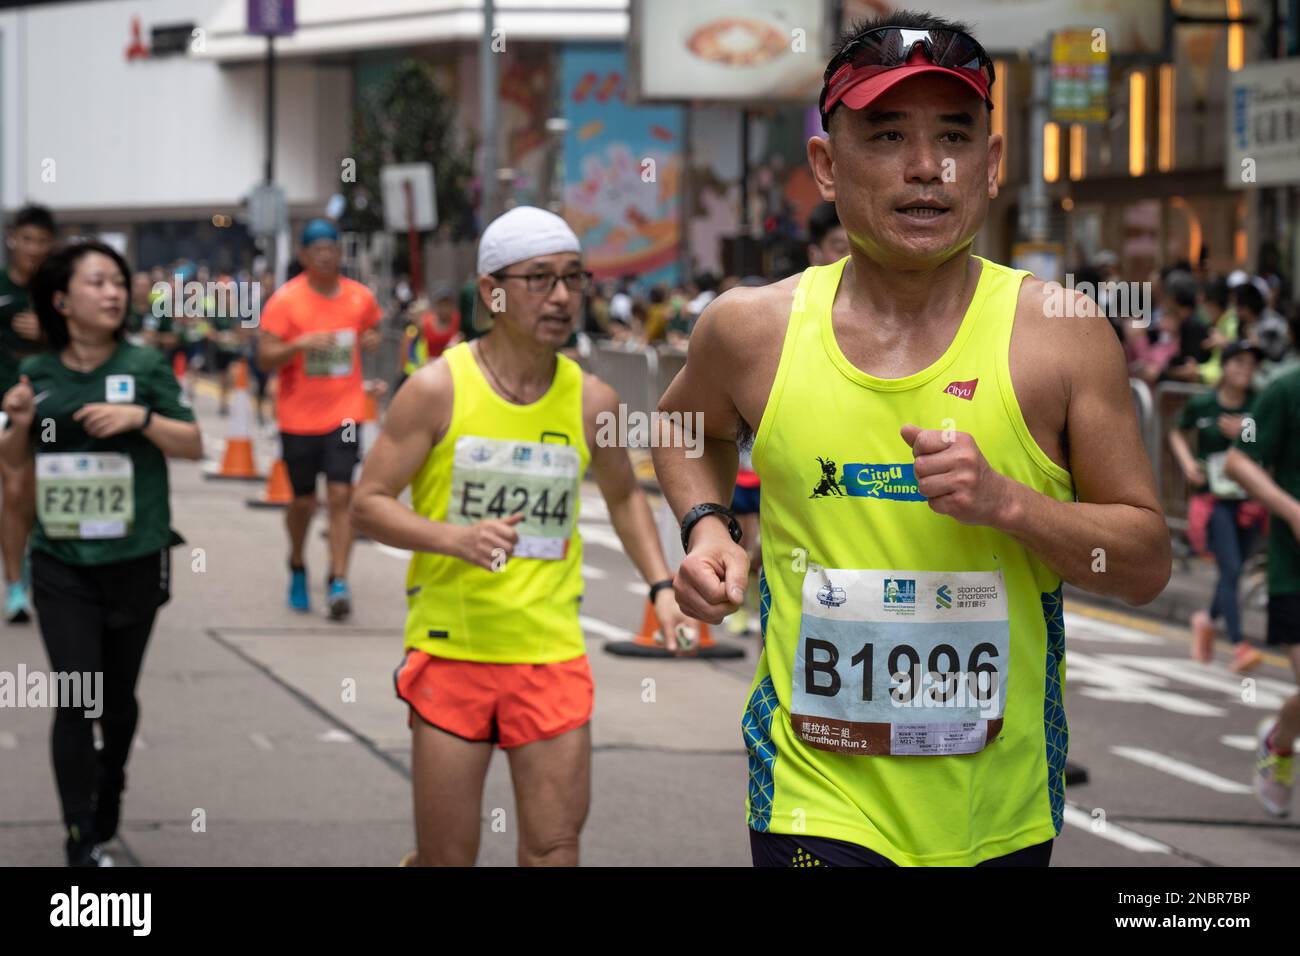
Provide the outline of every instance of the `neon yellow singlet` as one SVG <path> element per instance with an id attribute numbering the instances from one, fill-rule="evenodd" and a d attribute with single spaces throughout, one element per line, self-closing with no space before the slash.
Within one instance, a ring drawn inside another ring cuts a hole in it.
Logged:
<path id="1" fill-rule="evenodd" d="M 748 824 L 752 830 L 833 838 L 860 844 L 902 865 L 969 865 L 1054 838 L 1062 826 L 1067 729 L 1063 706 L 1064 646 L 1060 578 L 1023 546 L 991 528 L 967 526 L 932 511 L 916 491 L 912 451 L 898 433 L 903 424 L 970 433 L 993 469 L 1059 501 L 1074 500 L 1072 479 L 1032 439 L 1013 390 L 1008 363 L 1010 336 L 1023 274 L 983 259 L 975 297 L 947 351 L 929 367 L 904 378 L 885 380 L 864 373 L 846 360 L 833 335 L 830 311 L 846 260 L 806 270 L 798 287 L 772 389 L 755 440 L 752 459 L 762 482 L 760 601 L 765 645 L 742 719 L 749 758 Z"/>
<path id="2" fill-rule="evenodd" d="M 581 565 L 582 547 L 577 525 L 580 482 L 590 460 L 582 419 L 582 371 L 575 362 L 560 354 L 549 390 L 536 402 L 522 406 L 507 402 L 492 389 L 465 342 L 444 352 L 454 382 L 453 413 L 447 434 L 435 445 L 411 484 L 413 510 L 430 520 L 466 524 L 521 512 L 526 518 L 514 527 L 520 536 L 514 553 L 496 573 L 442 554 L 414 553 L 408 568 L 406 646 L 440 657 L 493 663 L 548 663 L 578 658 L 586 652 L 577 613 L 582 591 Z"/>

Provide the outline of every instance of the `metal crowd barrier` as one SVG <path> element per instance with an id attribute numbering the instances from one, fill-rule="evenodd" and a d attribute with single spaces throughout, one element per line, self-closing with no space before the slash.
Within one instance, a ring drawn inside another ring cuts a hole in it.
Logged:
<path id="1" fill-rule="evenodd" d="M 1183 409 L 1191 397 L 1211 390 L 1209 386 L 1179 382 L 1163 382 L 1158 384 L 1153 392 L 1146 383 L 1138 379 L 1130 379 L 1130 387 L 1135 403 L 1142 437 L 1153 471 L 1157 489 L 1169 528 L 1179 531 L 1186 531 L 1189 490 L 1183 474 L 1169 447 L 1168 435 L 1175 428 Z"/>
<path id="2" fill-rule="evenodd" d="M 650 413 L 656 410 L 661 396 L 673 379 L 685 364 L 686 353 L 677 349 L 663 348 L 632 348 L 620 347 L 607 342 L 586 342 L 579 341 L 579 353 L 585 367 L 615 389 L 629 414 L 635 412 Z"/>
<path id="3" fill-rule="evenodd" d="M 1155 389 L 1154 408 L 1152 427 L 1159 440 L 1158 448 L 1153 456 L 1157 487 L 1169 527 L 1179 531 L 1186 531 L 1189 490 L 1186 480 L 1169 447 L 1168 435 L 1175 428 L 1183 409 L 1191 397 L 1211 390 L 1210 386 L 1179 382 L 1161 382 Z"/>

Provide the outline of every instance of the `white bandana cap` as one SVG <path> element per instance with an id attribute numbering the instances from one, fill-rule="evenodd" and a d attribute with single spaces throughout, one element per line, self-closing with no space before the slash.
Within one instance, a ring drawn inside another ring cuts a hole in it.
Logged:
<path id="1" fill-rule="evenodd" d="M 537 256 L 565 252 L 581 253 L 579 239 L 563 218 L 549 211 L 531 206 L 518 206 L 501 215 L 489 224 L 480 238 L 477 264 L 479 274 L 491 274 L 511 265 Z"/>

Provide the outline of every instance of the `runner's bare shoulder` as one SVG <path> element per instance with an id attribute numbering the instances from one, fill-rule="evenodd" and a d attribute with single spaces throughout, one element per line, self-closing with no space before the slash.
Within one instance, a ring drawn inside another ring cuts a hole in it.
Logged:
<path id="1" fill-rule="evenodd" d="M 389 407 L 385 420 L 385 427 L 399 436 L 412 431 L 425 434 L 435 443 L 443 437 L 450 426 L 454 399 L 454 390 L 451 372 L 445 357 L 438 357 L 418 369 L 408 377 L 398 390 Z"/>
<path id="2" fill-rule="evenodd" d="M 775 361 L 779 356 L 800 276 L 795 275 L 762 287 L 734 287 L 716 298 L 702 312 L 691 335 L 688 362 L 699 362 L 724 374 L 753 368 L 755 363 L 764 366 L 770 363 L 775 371 Z"/>
<path id="3" fill-rule="evenodd" d="M 1082 386 L 1093 386 L 1118 376 L 1121 382 L 1126 378 L 1123 350 L 1111 325 L 1094 301 L 1080 291 L 1027 275 L 1021 285 L 1012 337 L 1009 360 L 1014 390 L 1032 431 L 1041 444 L 1064 425 L 1072 395 Z"/>

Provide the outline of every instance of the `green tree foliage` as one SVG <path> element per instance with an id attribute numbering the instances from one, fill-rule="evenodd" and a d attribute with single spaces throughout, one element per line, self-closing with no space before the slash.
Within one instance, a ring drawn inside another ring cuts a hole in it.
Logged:
<path id="1" fill-rule="evenodd" d="M 380 181 L 381 166 L 397 163 L 431 162 L 434 168 L 439 227 L 448 229 L 453 237 L 460 238 L 473 233 L 473 213 L 470 185 L 473 174 L 473 144 L 462 144 L 456 134 L 454 106 L 421 62 L 409 58 L 398 63 L 383 80 L 363 90 L 354 116 L 352 152 L 356 162 L 356 181 L 343 183 L 351 227 L 364 233 L 383 230 L 382 191 Z"/>

